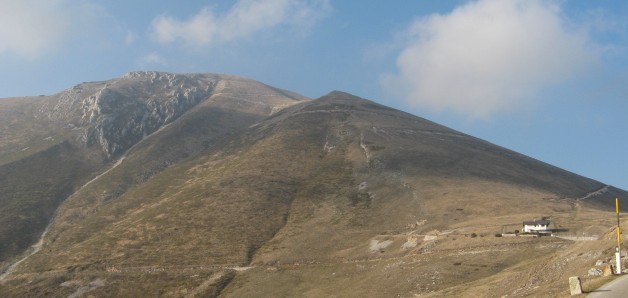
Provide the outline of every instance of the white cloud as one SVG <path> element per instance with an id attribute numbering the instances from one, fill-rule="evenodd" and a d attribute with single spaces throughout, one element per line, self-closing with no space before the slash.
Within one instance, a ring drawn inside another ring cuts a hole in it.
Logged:
<path id="1" fill-rule="evenodd" d="M 211 8 L 206 7 L 188 20 L 182 21 L 166 15 L 162 15 L 154 19 L 152 23 L 152 39 L 160 43 L 171 43 L 182 40 L 186 45 L 194 47 L 223 44 L 242 39 L 248 38 L 261 31 L 284 25 L 288 26 L 309 27 L 330 11 L 331 7 L 328 0 L 240 0 L 227 11 L 222 14 L 216 14 Z"/>
<path id="2" fill-rule="evenodd" d="M 0 54 L 9 53 L 28 59 L 33 59 L 49 52 L 62 45 L 66 40 L 74 35 L 81 34 L 93 28 L 93 20 L 98 19 L 105 13 L 101 7 L 85 1 L 53 0 L 42 1 L 36 0 L 0 0 Z"/>
<path id="3" fill-rule="evenodd" d="M 0 3 L 0 53 L 9 52 L 22 56 L 31 57 L 35 57 L 48 50 L 55 44 L 57 40 L 61 39 L 65 36 L 70 25 L 66 14 L 60 1 L 35 1 L 31 0 L 19 1 L 2 0 Z"/>
<path id="4" fill-rule="evenodd" d="M 384 76 L 383 84 L 386 89 L 401 96 L 411 104 L 438 111 L 449 110 L 475 118 L 486 118 L 498 112 L 513 110 L 535 100 L 536 95 L 545 88 L 566 81 L 598 62 L 601 53 L 591 42 L 585 31 L 570 27 L 555 2 L 538 0 L 479 0 L 457 8 L 448 15 L 433 15 L 414 22 L 407 31 L 408 42 L 397 58 L 398 74 Z"/>

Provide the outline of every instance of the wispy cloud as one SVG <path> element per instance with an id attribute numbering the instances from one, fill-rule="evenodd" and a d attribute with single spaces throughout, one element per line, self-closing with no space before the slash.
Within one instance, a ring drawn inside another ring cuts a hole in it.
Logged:
<path id="1" fill-rule="evenodd" d="M 170 16 L 162 15 L 155 18 L 152 23 L 151 35 L 154 41 L 165 44 L 181 41 L 192 47 L 219 45 L 238 40 L 249 38 L 259 32 L 283 26 L 309 27 L 330 12 L 331 6 L 328 0 L 240 0 L 227 11 L 221 14 L 217 13 L 209 7 L 202 8 L 198 13 L 187 20 L 180 20 Z"/>
<path id="2" fill-rule="evenodd" d="M 28 59 L 34 59 L 49 52 L 62 45 L 66 40 L 74 35 L 84 33 L 87 28 L 91 27 L 94 19 L 100 19 L 105 14 L 102 8 L 89 2 L 81 1 L 57 0 L 42 1 L 34 0 L 22 0 L 18 1 L 6 0 L 0 0 L 0 54 L 9 53 Z"/>
<path id="3" fill-rule="evenodd" d="M 164 66 L 167 64 L 165 59 L 158 54 L 153 52 L 154 53 L 150 53 L 143 56 L 139 59 L 139 66 L 143 69 L 149 68 L 155 66 Z"/>
<path id="4" fill-rule="evenodd" d="M 124 41 L 126 45 L 130 45 L 134 43 L 136 39 L 136 38 L 135 34 L 131 31 L 127 30 Z"/>
<path id="5" fill-rule="evenodd" d="M 486 118 L 498 112 L 512 110 L 534 101 L 537 93 L 547 87 L 569 80 L 598 62 L 602 51 L 592 43 L 585 30 L 573 27 L 564 17 L 555 2 L 538 0 L 481 0 L 466 4 L 445 15 L 433 15 L 414 22 L 406 31 L 407 41 L 397 58 L 398 73 L 386 75 L 382 81 L 386 89 L 399 95 L 411 104 L 439 111 L 449 110 L 474 118 Z"/>

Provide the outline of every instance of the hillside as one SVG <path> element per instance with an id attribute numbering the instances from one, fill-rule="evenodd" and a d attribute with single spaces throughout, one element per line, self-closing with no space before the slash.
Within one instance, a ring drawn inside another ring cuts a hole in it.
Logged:
<path id="1" fill-rule="evenodd" d="M 14 222 L 16 218 L 27 218 L 22 225 L 10 225 L 0 235 L 14 246 L 0 250 L 4 268 L 27 254 L 26 248 L 35 242 L 57 209 L 40 251 L 22 261 L 1 283 L 0 295 L 65 296 L 89 293 L 96 296 L 225 296 L 244 297 L 310 296 L 367 297 L 429 295 L 452 295 L 453 291 L 463 296 L 544 295 L 561 295 L 565 276 L 584 270 L 609 247 L 595 241 L 588 244 L 557 238 L 495 237 L 505 226 L 520 225 L 522 221 L 549 215 L 566 236 L 594 235 L 604 240 L 613 220 L 608 214 L 613 197 L 628 198 L 627 192 L 552 166 L 429 121 L 338 91 L 313 100 L 242 78 L 218 75 L 181 75 L 137 72 L 108 82 L 82 84 L 52 97 L 0 100 L 0 110 L 13 115 L 17 109 L 34 119 L 1 144 L 5 162 L 1 167 L 2 200 L 22 208 L 0 209 L 0 221 Z M 37 151 L 15 151 L 54 134 L 55 144 L 40 144 Z M 597 254 L 578 258 L 595 243 Z"/>
<path id="2" fill-rule="evenodd" d="M 106 200 L 122 193 L 129 187 L 147 179 L 159 171 L 212 145 L 215 140 L 234 133 L 250 125 L 279 108 L 306 99 L 301 96 L 266 86 L 243 78 L 215 75 L 180 75 L 151 72 L 134 72 L 112 81 L 83 83 L 53 96 L 9 99 L 0 101 L 0 125 L 3 129 L 0 143 L 0 266 L 35 242 L 44 229 L 61 202 L 91 180 L 111 168 L 118 161 L 124 160 L 119 170 L 92 187 L 108 189 L 89 199 Z M 125 155 L 126 151 L 137 144 L 131 155 Z"/>

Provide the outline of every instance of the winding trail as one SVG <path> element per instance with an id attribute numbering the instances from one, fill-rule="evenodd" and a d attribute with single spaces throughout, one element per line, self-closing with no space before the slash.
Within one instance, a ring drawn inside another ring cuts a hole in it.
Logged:
<path id="1" fill-rule="evenodd" d="M 0 282 L 2 281 L 12 273 L 18 265 L 26 260 L 33 255 L 39 252 L 43 245 L 45 238 L 51 227 L 57 215 L 58 208 L 55 213 L 39 238 L 38 242 L 32 246 L 33 250 L 21 259 L 17 261 L 8 267 L 0 276 Z M 121 164 L 127 155 L 135 145 L 128 150 L 108 169 L 83 185 L 77 190 L 71 196 L 77 193 L 90 184 L 111 171 Z M 140 143 L 138 142 L 136 145 Z"/>
<path id="2" fill-rule="evenodd" d="M 51 227 L 57 215 L 58 208 L 57 210 L 41 235 L 37 243 L 32 246 L 33 250 L 21 259 L 17 261 L 8 267 L 5 271 L 0 274 L 0 282 L 4 281 L 15 269 L 20 264 L 26 260 L 33 255 L 39 252 L 43 245 L 45 238 Z M 154 132 L 150 134 L 143 138 L 132 146 L 122 154 L 120 158 L 108 169 L 91 180 L 84 184 L 73 193 L 68 197 L 70 197 L 79 192 L 84 188 L 105 175 L 119 166 L 124 160 L 129 153 L 137 146 L 154 135 L 166 128 L 173 122 L 164 125 Z"/>
<path id="3" fill-rule="evenodd" d="M 582 201 L 583 201 L 590 198 L 594 196 L 600 195 L 608 191 L 611 186 L 609 185 L 605 185 L 605 186 L 595 191 L 590 193 L 583 197 L 577 200 Z"/>
<path id="4" fill-rule="evenodd" d="M 43 245 L 45 236 L 46 236 L 56 216 L 56 212 L 52 220 L 49 222 L 44 231 L 41 235 L 37 243 L 32 246 L 33 250 L 28 254 L 27 255 L 10 266 L 0 275 L 0 282 L 2 281 L 12 273 L 18 265 L 33 255 L 40 251 Z"/>

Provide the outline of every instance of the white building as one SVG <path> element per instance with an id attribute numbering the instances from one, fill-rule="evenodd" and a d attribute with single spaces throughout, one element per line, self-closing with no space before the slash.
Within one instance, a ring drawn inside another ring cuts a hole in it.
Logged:
<path id="1" fill-rule="evenodd" d="M 546 218 L 544 218 L 540 220 L 526 221 L 523 222 L 523 233 L 530 233 L 546 235 L 551 235 L 552 233 L 551 229 L 549 228 L 550 220 Z"/>

